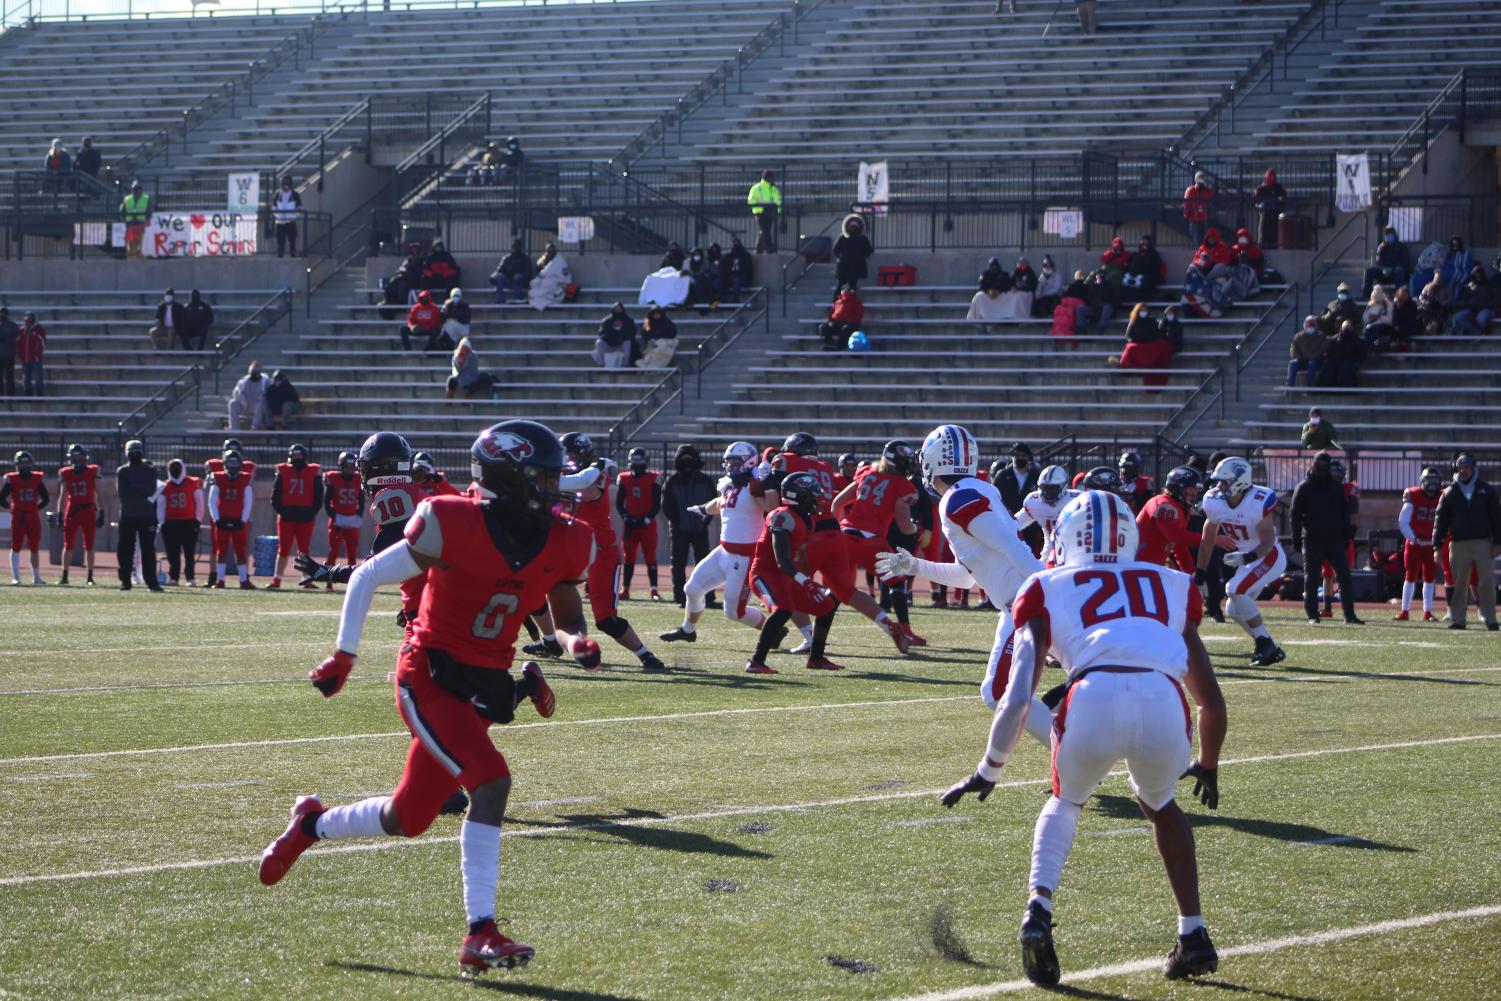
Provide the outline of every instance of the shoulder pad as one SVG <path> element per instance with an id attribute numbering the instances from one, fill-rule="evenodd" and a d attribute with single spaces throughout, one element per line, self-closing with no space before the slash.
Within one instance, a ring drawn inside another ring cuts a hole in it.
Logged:
<path id="1" fill-rule="evenodd" d="M 767 523 L 769 530 L 775 533 L 790 533 L 796 531 L 796 517 L 788 510 L 780 508 L 768 515 Z"/>

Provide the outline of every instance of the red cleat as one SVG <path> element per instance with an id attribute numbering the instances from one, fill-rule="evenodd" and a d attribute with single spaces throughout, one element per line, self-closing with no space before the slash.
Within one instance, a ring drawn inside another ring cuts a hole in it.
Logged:
<path id="1" fill-rule="evenodd" d="M 749 674 L 761 674 L 768 675 L 780 673 L 778 671 L 763 663 L 752 660 L 753 661 L 749 661 L 743 672 Z"/>
<path id="2" fill-rule="evenodd" d="M 303 834 L 302 826 L 305 816 L 322 814 L 324 810 L 316 795 L 298 797 L 290 813 L 290 822 L 284 833 L 274 841 L 263 851 L 259 869 L 259 880 L 266 885 L 274 885 L 282 879 L 302 853 L 319 839 Z"/>
<path id="3" fill-rule="evenodd" d="M 896 620 L 889 618 L 882 627 L 890 637 L 901 654 L 907 654 L 911 645 L 910 639 Z"/>
<path id="4" fill-rule="evenodd" d="M 1325 608 L 1322 612 L 1320 618 L 1333 618 L 1333 613 L 1332 608 Z"/>
<path id="5" fill-rule="evenodd" d="M 222 579 L 218 579 L 208 586 L 212 588 L 221 589 L 225 588 L 225 583 Z"/>
<path id="6" fill-rule="evenodd" d="M 923 637 L 915 633 L 909 623 L 901 627 L 909 642 L 909 645 L 915 647 L 924 647 L 928 645 L 928 641 Z"/>
<path id="7" fill-rule="evenodd" d="M 281 588 L 281 579 L 278 577 L 273 577 L 272 579 L 266 587 L 268 590 Z"/>
<path id="8" fill-rule="evenodd" d="M 1431 612 L 1424 612 L 1422 620 L 1424 622 L 1436 622 L 1440 620 Z"/>
<path id="9" fill-rule="evenodd" d="M 832 661 L 827 658 L 817 658 L 809 657 L 806 663 L 806 668 L 810 670 L 839 671 L 846 670 L 845 666 Z"/>
<path id="10" fill-rule="evenodd" d="M 484 922 L 478 931 L 468 934 L 464 939 L 460 950 L 459 962 L 462 972 L 470 975 L 477 974 L 496 967 L 511 969 L 525 966 L 536 955 L 533 947 L 515 942 L 499 933 L 492 919 Z"/>
<path id="11" fill-rule="evenodd" d="M 529 697 L 541 718 L 551 718 L 555 711 L 555 695 L 547 682 L 539 665 L 533 661 L 527 661 L 523 666 L 523 676 L 533 681 L 533 688 Z"/>
<path id="12" fill-rule="evenodd" d="M 247 578 L 240 581 L 239 588 L 242 590 L 252 590 L 256 589 L 255 585 Z"/>
<path id="13" fill-rule="evenodd" d="M 659 602 L 662 601 L 661 595 L 656 588 L 652 588 L 650 592 L 650 599 L 655 602 Z"/>
<path id="14" fill-rule="evenodd" d="M 1408 610 L 1402 610 L 1393 616 L 1393 621 L 1409 621 L 1410 616 Z"/>
<path id="15" fill-rule="evenodd" d="M 629 589 L 622 589 L 617 596 L 617 601 L 626 601 L 630 600 L 630 593 Z"/>

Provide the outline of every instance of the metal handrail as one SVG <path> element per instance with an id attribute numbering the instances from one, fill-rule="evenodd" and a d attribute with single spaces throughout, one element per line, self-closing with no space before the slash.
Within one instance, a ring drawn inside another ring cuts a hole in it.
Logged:
<path id="1" fill-rule="evenodd" d="M 765 331 L 769 334 L 769 290 L 760 286 L 744 303 L 739 304 L 734 311 L 701 341 L 696 351 L 694 365 L 696 382 L 695 399 L 702 399 L 702 373 L 728 350 L 744 332 L 754 325 L 757 320 L 763 321 Z M 740 323 L 746 313 L 759 310 Z M 711 356 L 707 354 L 710 347 L 717 347 Z"/>
<path id="2" fill-rule="evenodd" d="M 298 165 L 314 152 L 318 153 L 318 184 L 320 191 L 322 186 L 322 172 L 327 163 L 326 155 L 327 143 L 335 138 L 353 121 L 362 115 L 366 117 L 368 126 L 372 100 L 368 97 L 352 107 L 314 138 L 307 143 L 276 168 L 272 177 L 278 178 L 291 174 Z"/>
<path id="3" fill-rule="evenodd" d="M 214 392 L 220 391 L 219 373 L 284 317 L 288 319 L 288 329 L 291 330 L 291 318 L 293 311 L 293 294 L 291 288 L 284 288 L 243 320 L 226 336 L 215 343 L 213 357 L 209 367 L 214 377 Z M 256 330 L 248 336 L 241 336 L 242 332 L 261 316 L 268 313 L 273 313 L 260 329 Z"/>
<path id="4" fill-rule="evenodd" d="M 711 226 L 719 231 L 726 237 L 736 236 L 739 232 L 710 219 L 701 209 L 695 210 L 657 188 L 647 184 L 634 177 L 630 176 L 628 171 L 621 171 L 618 179 L 630 187 L 648 194 L 653 198 L 682 212 L 685 216 L 693 219 L 695 223 L 695 232 L 707 232 Z M 617 178 L 606 176 L 606 183 L 613 181 Z M 591 164 L 591 170 L 598 166 Z"/>
<path id="5" fill-rule="evenodd" d="M 678 385 L 653 412 L 653 416 L 670 402 L 674 394 L 682 394 L 685 376 L 681 368 L 674 368 L 668 372 L 666 376 L 651 388 L 645 396 L 620 416 L 610 428 L 607 435 L 610 448 L 612 452 L 629 439 L 647 420 L 638 418 L 643 409 L 655 401 L 659 392 L 665 390 L 675 379 Z"/>
<path id="6" fill-rule="evenodd" d="M 1456 92 L 1463 93 L 1466 81 L 1466 70 L 1460 69 L 1420 113 L 1398 139 L 1393 142 L 1387 153 L 1388 167 L 1386 181 L 1386 194 L 1390 195 L 1397 178 L 1415 162 L 1419 154 L 1425 151 L 1436 136 L 1430 133 L 1432 118 L 1441 112 L 1446 102 L 1454 98 Z M 1417 145 L 1411 154 L 1404 157 L 1403 151 L 1421 131 L 1424 140 Z"/>
<path id="7" fill-rule="evenodd" d="M 1365 259 L 1369 252 L 1370 219 L 1366 212 L 1356 212 L 1327 242 L 1327 246 L 1335 246 L 1344 235 L 1353 227 L 1358 225 L 1361 230 L 1330 256 L 1323 258 L 1323 267 L 1317 267 L 1321 258 L 1316 256 L 1310 259 L 1308 289 L 1309 298 L 1307 311 L 1311 313 L 1315 307 L 1314 297 L 1319 283 L 1334 269 L 1345 262 L 1345 254 L 1357 244 L 1363 244 L 1361 259 Z"/>
<path id="8" fill-rule="evenodd" d="M 201 400 L 202 375 L 198 365 L 187 368 L 172 378 L 168 383 L 116 423 L 118 442 L 137 437 L 164 415 L 171 412 L 187 395 L 186 391 L 174 394 L 171 400 L 161 412 L 141 421 L 140 426 L 130 426 L 135 421 L 151 411 L 157 403 L 162 401 L 182 384 L 190 382 L 195 400 Z"/>
<path id="9" fill-rule="evenodd" d="M 782 266 L 780 296 L 782 317 L 786 317 L 788 295 L 812 268 L 814 264 L 801 249 L 810 241 L 825 236 L 829 230 L 843 221 L 843 217 L 836 217 L 811 237 L 800 234 L 797 241 L 799 246 L 795 248 L 793 257 Z M 788 274 L 791 268 L 799 263 L 803 266 L 794 273 Z"/>
<path id="10" fill-rule="evenodd" d="M 476 117 L 483 113 L 486 127 L 483 131 L 487 133 L 490 120 L 491 92 L 486 92 L 477 98 L 444 127 L 433 134 L 395 167 L 391 175 L 396 179 L 394 190 L 399 207 L 407 207 L 408 198 L 422 197 L 430 186 L 447 175 L 450 165 L 446 163 L 435 164 L 431 174 L 420 184 L 407 193 L 402 192 L 401 180 L 405 173 L 422 165 L 428 154 L 435 150 L 442 150 L 448 141 L 462 129 L 468 127 Z"/>

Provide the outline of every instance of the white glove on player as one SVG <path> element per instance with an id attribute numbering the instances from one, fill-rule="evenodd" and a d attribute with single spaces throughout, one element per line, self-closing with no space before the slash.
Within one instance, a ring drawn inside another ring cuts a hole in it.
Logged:
<path id="1" fill-rule="evenodd" d="M 898 548 L 896 552 L 882 552 L 877 554 L 875 566 L 878 575 L 882 580 L 896 577 L 913 576 L 914 558 L 912 554 L 904 549 Z"/>
<path id="2" fill-rule="evenodd" d="M 1250 553 L 1244 553 L 1236 551 L 1232 551 L 1225 554 L 1223 558 L 1223 562 L 1225 566 L 1233 568 L 1239 568 L 1248 562 L 1254 555 Z"/>
<path id="3" fill-rule="evenodd" d="M 761 461 L 755 468 L 753 472 L 753 478 L 757 480 L 764 480 L 773 470 L 772 464 L 768 461 Z"/>

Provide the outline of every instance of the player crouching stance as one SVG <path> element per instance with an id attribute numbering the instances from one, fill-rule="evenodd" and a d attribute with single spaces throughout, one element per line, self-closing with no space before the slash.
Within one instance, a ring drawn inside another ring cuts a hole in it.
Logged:
<path id="1" fill-rule="evenodd" d="M 412 736 L 403 776 L 393 795 L 326 809 L 314 795 L 296 800 L 289 827 L 263 854 L 258 877 L 268 886 L 281 880 L 303 851 L 321 839 L 420 835 L 433 822 L 446 798 L 462 785 L 473 799 L 460 833 L 463 896 L 469 927 L 458 958 L 464 973 L 526 964 L 535 951 L 498 933 L 495 920 L 502 820 L 511 783 L 507 762 L 488 735 L 491 723 L 509 723 L 520 700 L 529 698 L 543 718 L 554 714 L 554 696 L 537 666 L 528 662 L 519 681 L 509 673 L 523 610 L 547 603 L 560 629 L 557 636 L 583 667 L 598 666 L 599 646 L 586 636 L 576 584 L 586 575 L 594 534 L 585 524 L 553 516 L 564 450 L 548 428 L 530 421 L 506 421 L 483 432 L 470 449 L 476 493 L 425 499 L 406 525 L 405 538 L 358 566 L 348 584 L 335 653 L 308 676 L 326 698 L 338 693 L 352 670 L 362 627 L 377 587 L 427 575 L 418 622 L 398 657 L 396 696 L 399 711 Z"/>
<path id="2" fill-rule="evenodd" d="M 1210 474 L 1211 487 L 1203 497 L 1202 508 L 1206 520 L 1198 550 L 1196 580 L 1201 583 L 1218 535 L 1224 534 L 1235 547 L 1223 557 L 1226 566 L 1237 569 L 1226 585 L 1226 612 L 1255 640 L 1255 649 L 1249 661 L 1254 665 L 1269 666 L 1285 659 L 1285 653 L 1273 640 L 1256 605 L 1255 596 L 1285 571 L 1288 560 L 1278 540 L 1272 514 L 1279 502 L 1274 491 L 1251 484 L 1251 465 L 1243 458 L 1233 457 L 1222 460 Z"/>
<path id="3" fill-rule="evenodd" d="M 770 652 L 786 635 L 788 622 L 794 613 L 805 613 L 815 619 L 812 646 L 806 665 L 808 669 L 837 671 L 845 669 L 825 656 L 828 635 L 839 604 L 831 591 L 814 581 L 807 572 L 807 548 L 814 531 L 815 517 L 827 499 L 813 473 L 796 472 L 785 475 L 777 490 L 782 504 L 769 513 L 751 559 L 750 577 L 753 588 L 771 612 L 763 624 L 753 656 L 744 670 L 749 674 L 778 674 L 766 662 Z"/>
<path id="4" fill-rule="evenodd" d="M 1084 804 L 1118 760 L 1125 759 L 1130 783 L 1151 826 L 1179 909 L 1178 939 L 1163 968 L 1169 980 L 1216 971 L 1218 957 L 1201 915 L 1193 833 L 1173 794 L 1177 780 L 1186 773 L 1196 775 L 1194 791 L 1210 809 L 1218 808 L 1217 764 L 1227 725 L 1224 701 L 1195 624 L 1202 618 L 1203 601 L 1189 576 L 1164 567 L 1135 561 L 1137 531 L 1129 505 L 1117 495 L 1091 491 L 1072 502 L 1059 517 L 1055 537 L 1060 565 L 1028 578 L 1015 604 L 1016 654 L 1011 677 L 992 723 L 989 745 L 974 775 L 951 788 L 940 801 L 950 808 L 972 791 L 982 800 L 992 791 L 1031 713 L 1046 651 L 1052 646 L 1067 674 L 1069 689 L 1053 726 L 1053 792 L 1035 826 L 1028 901 L 1019 934 L 1026 977 L 1041 986 L 1057 984 L 1061 974 L 1051 935 L 1053 900 Z M 1199 706 L 1200 754 L 1192 763 L 1191 725 L 1184 683 Z"/>

